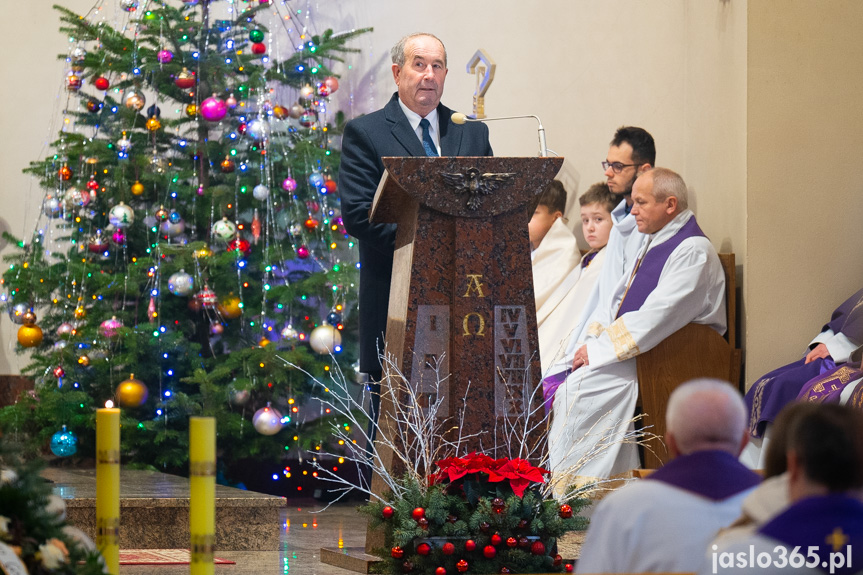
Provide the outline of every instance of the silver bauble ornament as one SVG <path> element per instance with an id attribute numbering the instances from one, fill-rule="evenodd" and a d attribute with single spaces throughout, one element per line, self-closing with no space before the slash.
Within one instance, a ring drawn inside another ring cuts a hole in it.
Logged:
<path id="1" fill-rule="evenodd" d="M 253 188 L 253 194 L 254 198 L 260 201 L 266 200 L 269 196 L 269 188 L 263 184 L 259 184 Z"/>
<path id="2" fill-rule="evenodd" d="M 336 353 L 342 341 L 340 332 L 334 327 L 326 323 L 322 323 L 321 325 L 313 329 L 309 336 L 309 343 L 311 348 L 317 353 L 322 355 L 327 354 Z"/>
<path id="3" fill-rule="evenodd" d="M 269 406 L 257 410 L 252 419 L 255 429 L 263 435 L 274 435 L 282 429 L 283 425 L 281 421 L 282 415 L 275 409 Z"/>
<path id="4" fill-rule="evenodd" d="M 169 277 L 168 284 L 169 291 L 174 295 L 179 296 L 186 296 L 190 294 L 194 291 L 194 278 L 183 270 L 181 269 L 180 271 L 173 274 Z"/>

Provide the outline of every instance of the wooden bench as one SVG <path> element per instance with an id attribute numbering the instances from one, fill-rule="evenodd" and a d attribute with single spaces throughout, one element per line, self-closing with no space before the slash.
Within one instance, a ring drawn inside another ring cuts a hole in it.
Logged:
<path id="1" fill-rule="evenodd" d="M 726 276 L 725 292 L 727 316 L 727 330 L 724 337 L 706 325 L 692 323 L 683 327 L 652 349 L 636 357 L 639 394 L 638 404 L 644 416 L 642 424 L 658 437 L 647 442 L 644 451 L 644 467 L 650 469 L 659 468 L 667 459 L 667 450 L 660 438 L 664 436 L 666 430 L 665 419 L 667 402 L 672 391 L 684 382 L 696 378 L 708 377 L 729 381 L 736 389 L 739 385 L 741 366 L 741 350 L 736 348 L 736 278 L 735 255 L 731 253 L 718 254 Z"/>

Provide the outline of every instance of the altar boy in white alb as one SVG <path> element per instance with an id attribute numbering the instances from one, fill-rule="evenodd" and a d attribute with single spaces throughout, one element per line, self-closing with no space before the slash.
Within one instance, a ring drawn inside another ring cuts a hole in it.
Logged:
<path id="1" fill-rule="evenodd" d="M 638 393 L 635 358 L 690 322 L 707 325 L 722 334 L 726 328 L 724 271 L 714 249 L 698 226 L 688 206 L 687 188 L 681 177 L 670 169 L 654 168 L 638 178 L 634 184 L 632 214 L 642 237 L 637 259 L 630 263 L 614 290 L 609 305 L 598 309 L 591 316 L 583 343 L 578 347 L 570 368 L 545 378 L 545 386 L 560 382 L 554 394 L 552 423 L 548 438 L 550 467 L 560 488 L 564 487 L 569 475 L 604 478 L 638 467 L 637 446 L 620 440 L 634 428 L 632 421 Z"/>

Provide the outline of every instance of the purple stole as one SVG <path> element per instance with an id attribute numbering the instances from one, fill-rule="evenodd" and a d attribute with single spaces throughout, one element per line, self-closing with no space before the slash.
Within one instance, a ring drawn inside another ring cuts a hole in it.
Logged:
<path id="1" fill-rule="evenodd" d="M 831 319 L 822 329 L 822 332 L 829 328 L 835 333 L 842 333 L 855 342 L 859 344 L 863 344 L 863 288 L 840 305 L 832 314 Z"/>
<path id="2" fill-rule="evenodd" d="M 628 312 L 638 310 L 650 294 L 655 289 L 668 258 L 675 249 L 685 240 L 691 237 L 705 237 L 693 215 L 678 231 L 674 236 L 648 251 L 642 259 L 631 282 L 617 313 L 616 318 Z"/>
<path id="3" fill-rule="evenodd" d="M 645 479 L 660 481 L 672 486 L 691 492 L 714 501 L 721 501 L 758 485 L 761 480 L 760 476 L 744 466 L 732 454 L 718 450 L 696 452 L 675 458 L 650 475 Z"/>
<path id="4" fill-rule="evenodd" d="M 543 399 L 546 412 L 547 413 L 551 411 L 556 390 L 566 379 L 569 374 L 572 373 L 572 369 L 566 369 L 566 370 L 548 376 L 542 380 Z"/>
<path id="5" fill-rule="evenodd" d="M 832 494 L 825 496 L 805 498 L 793 504 L 786 510 L 763 526 L 758 532 L 763 535 L 784 543 L 790 552 L 793 547 L 800 546 L 804 556 L 812 547 L 816 548 L 819 558 L 817 567 L 826 573 L 830 572 L 841 574 L 859 573 L 863 564 L 863 503 L 856 499 L 842 494 Z M 830 571 L 830 553 L 840 553 L 844 559 L 844 567 Z"/>
<path id="6" fill-rule="evenodd" d="M 863 373 L 858 366 L 852 366 L 848 364 L 843 364 L 828 371 L 807 382 L 796 399 L 800 401 L 805 401 L 823 403 L 838 403 L 842 392 L 849 385 L 857 382 L 863 377 Z"/>

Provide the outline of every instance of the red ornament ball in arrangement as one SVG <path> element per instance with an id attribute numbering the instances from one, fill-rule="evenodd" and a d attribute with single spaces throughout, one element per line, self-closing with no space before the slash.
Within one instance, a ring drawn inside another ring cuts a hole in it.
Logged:
<path id="1" fill-rule="evenodd" d="M 91 178 L 87 183 L 86 185 L 89 190 L 93 191 L 97 191 L 100 187 L 98 182 L 96 181 L 94 176 L 91 176 Z"/>
<path id="2" fill-rule="evenodd" d="M 513 548 L 517 546 L 518 544 L 518 540 L 514 537 L 508 537 L 506 541 L 507 546 Z"/>
<path id="3" fill-rule="evenodd" d="M 324 183 L 324 186 L 328 194 L 329 193 L 334 193 L 337 189 L 337 184 L 335 180 L 331 179 L 327 179 Z"/>
<path id="4" fill-rule="evenodd" d="M 526 529 L 528 526 L 528 521 L 525 519 L 521 519 L 523 520 L 520 520 L 517 526 L 518 529 Z"/>
<path id="5" fill-rule="evenodd" d="M 497 546 L 499 546 L 503 541 L 503 539 L 499 533 L 496 533 L 491 536 L 491 541 L 492 545 Z"/>
<path id="6" fill-rule="evenodd" d="M 465 542 L 465 550 L 468 552 L 473 552 L 476 548 L 476 542 L 470 539 Z"/>
<path id="7" fill-rule="evenodd" d="M 251 49 L 252 53 L 257 55 L 261 55 L 266 53 L 266 44 L 258 42 L 252 44 Z"/>
<path id="8" fill-rule="evenodd" d="M 322 84 L 317 85 L 316 91 L 319 97 L 328 97 L 331 92 L 330 88 L 324 83 L 320 83 Z"/>
<path id="9" fill-rule="evenodd" d="M 420 555 L 425 556 L 429 555 L 431 551 L 431 546 L 427 543 L 420 543 L 416 548 L 416 552 Z"/>
<path id="10" fill-rule="evenodd" d="M 447 572 L 445 568 L 443 567 L 437 567 L 435 570 L 435 575 L 446 575 Z"/>
<path id="11" fill-rule="evenodd" d="M 53 372 L 54 376 L 58 378 L 62 378 L 65 374 L 65 372 L 62 366 L 58 366 L 54 368 Z"/>
<path id="12" fill-rule="evenodd" d="M 495 513 L 500 514 L 504 512 L 505 506 L 505 501 L 501 498 L 497 497 L 492 500 L 491 505 L 492 509 Z"/>
<path id="13" fill-rule="evenodd" d="M 552 565 L 556 567 L 561 565 L 562 561 L 562 556 L 558 554 L 554 556 Z"/>
<path id="14" fill-rule="evenodd" d="M 390 506 L 385 506 L 382 510 L 382 514 L 383 518 L 388 519 L 392 518 L 394 514 L 394 509 Z"/>
<path id="15" fill-rule="evenodd" d="M 317 228 L 319 224 L 319 222 L 313 218 L 307 218 L 309 219 L 305 220 L 304 225 L 308 230 L 313 230 Z"/>
<path id="16" fill-rule="evenodd" d="M 184 68 L 175 78 L 174 82 L 176 86 L 182 89 L 188 89 L 194 87 L 196 83 L 196 79 L 194 73 L 191 72 Z"/>
<path id="17" fill-rule="evenodd" d="M 565 572 L 570 573 L 574 572 L 574 568 L 573 564 L 568 563 L 564 565 Z"/>
<path id="18" fill-rule="evenodd" d="M 417 524 L 424 530 L 427 530 L 429 525 L 429 521 L 424 517 L 417 520 Z"/>
<path id="19" fill-rule="evenodd" d="M 490 528 L 490 524 L 487 522 L 481 522 L 479 526 L 482 532 L 488 532 Z"/>
<path id="20" fill-rule="evenodd" d="M 530 545 L 530 541 L 527 537 L 523 536 L 522 536 L 518 538 L 518 546 L 522 548 L 526 548 Z"/>
<path id="21" fill-rule="evenodd" d="M 248 255 L 252 250 L 251 245 L 249 241 L 242 238 L 236 238 L 229 243 L 227 247 L 227 251 L 241 251 L 244 255 Z"/>
<path id="22" fill-rule="evenodd" d="M 456 569 L 461 573 L 467 572 L 469 565 L 467 561 L 463 559 L 459 561 L 458 561 L 456 565 Z"/>
<path id="23" fill-rule="evenodd" d="M 95 78 L 93 83 L 96 88 L 100 90 L 106 90 L 110 87 L 110 83 L 107 78 L 102 76 L 98 76 L 100 77 Z"/>
<path id="24" fill-rule="evenodd" d="M 414 520 L 418 520 L 424 517 L 425 516 L 425 512 L 424 508 L 418 507 L 413 510 L 411 515 Z"/>
<path id="25" fill-rule="evenodd" d="M 200 306 L 207 309 L 212 309 L 216 306 L 218 299 L 215 293 L 206 285 L 203 290 L 202 290 L 196 294 L 195 299 Z"/>
<path id="26" fill-rule="evenodd" d="M 450 555 L 454 554 L 456 549 L 454 544 L 450 542 L 446 542 L 442 547 L 442 551 L 444 555 Z"/>
<path id="27" fill-rule="evenodd" d="M 496 548 L 491 545 L 487 545 L 483 550 L 483 554 L 485 558 L 491 559 L 495 557 L 496 555 Z"/>
<path id="28" fill-rule="evenodd" d="M 546 550 L 544 543 L 540 541 L 536 541 L 531 545 L 530 550 L 531 554 L 540 556 L 545 554 Z"/>
<path id="29" fill-rule="evenodd" d="M 396 546 L 391 549 L 391 556 L 396 559 L 400 559 L 404 556 L 404 551 L 401 547 L 397 546 Z"/>
<path id="30" fill-rule="evenodd" d="M 567 504 L 560 505 L 559 516 L 562 518 L 566 519 L 572 517 L 573 513 L 571 506 Z"/>

